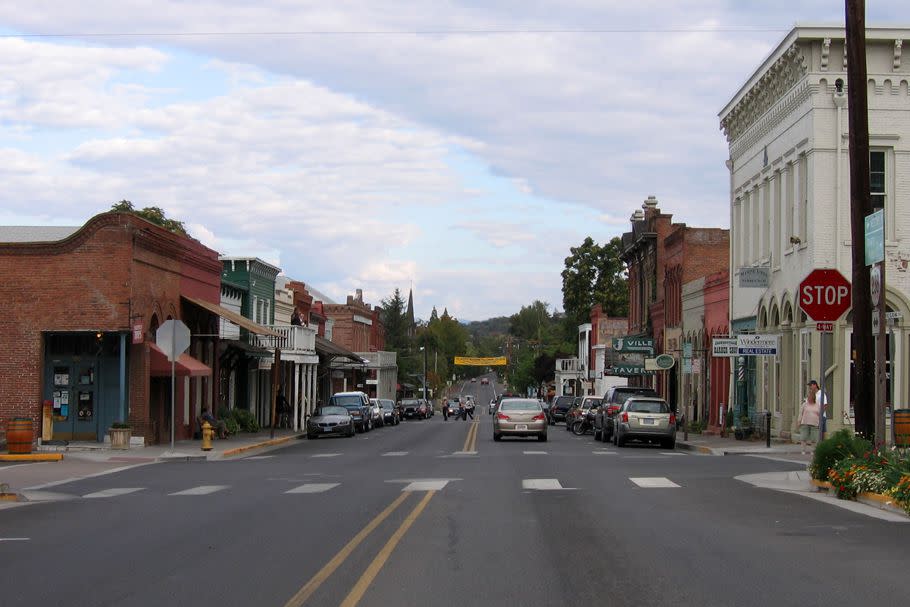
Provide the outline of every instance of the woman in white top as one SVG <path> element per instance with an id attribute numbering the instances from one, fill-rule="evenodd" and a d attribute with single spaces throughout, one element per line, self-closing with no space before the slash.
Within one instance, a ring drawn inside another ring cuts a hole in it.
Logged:
<path id="1" fill-rule="evenodd" d="M 801 406 L 798 421 L 800 433 L 800 440 L 803 447 L 802 454 L 806 453 L 807 444 L 814 444 L 818 441 L 823 399 L 819 391 L 819 386 L 815 380 L 811 380 L 808 384 L 808 393 Z"/>

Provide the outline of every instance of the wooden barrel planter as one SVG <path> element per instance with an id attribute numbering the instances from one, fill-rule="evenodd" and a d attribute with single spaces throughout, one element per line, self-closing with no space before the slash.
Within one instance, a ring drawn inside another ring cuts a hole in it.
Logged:
<path id="1" fill-rule="evenodd" d="M 910 409 L 895 409 L 893 419 L 894 427 L 894 437 L 896 446 L 902 448 L 910 447 Z"/>
<path id="2" fill-rule="evenodd" d="M 28 454 L 32 453 L 33 428 L 33 421 L 29 418 L 14 418 L 7 423 L 6 433 L 8 454 Z"/>

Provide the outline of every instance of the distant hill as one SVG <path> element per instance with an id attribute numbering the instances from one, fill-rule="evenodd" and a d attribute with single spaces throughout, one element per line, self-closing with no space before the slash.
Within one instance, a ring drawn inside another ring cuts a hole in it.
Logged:
<path id="1" fill-rule="evenodd" d="M 494 335 L 507 335 L 510 327 L 510 317 L 497 317 L 481 321 L 473 321 L 465 323 L 465 326 L 471 335 L 476 338 L 486 337 Z"/>

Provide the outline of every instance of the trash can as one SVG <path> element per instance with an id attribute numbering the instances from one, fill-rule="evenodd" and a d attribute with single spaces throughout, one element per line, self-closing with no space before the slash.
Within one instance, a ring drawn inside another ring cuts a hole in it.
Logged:
<path id="1" fill-rule="evenodd" d="M 32 454 L 33 424 L 32 418 L 18 418 L 14 418 L 7 423 L 6 433 L 7 443 L 7 447 L 9 454 Z"/>
<path id="2" fill-rule="evenodd" d="M 894 438 L 895 446 L 902 448 L 910 447 L 910 409 L 895 409 L 893 418 L 894 430 Z"/>

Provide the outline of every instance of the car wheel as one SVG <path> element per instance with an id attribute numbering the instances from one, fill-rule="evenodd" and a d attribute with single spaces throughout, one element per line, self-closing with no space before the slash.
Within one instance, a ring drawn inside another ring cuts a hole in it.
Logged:
<path id="1" fill-rule="evenodd" d="M 347 435 L 347 437 L 354 437 L 355 435 L 355 430 L 353 425 Z"/>
<path id="2" fill-rule="evenodd" d="M 315 440 L 317 437 L 318 436 L 308 433 L 307 434 L 307 439 L 310 440 Z"/>
<path id="3" fill-rule="evenodd" d="M 614 446 L 618 446 L 617 435 L 615 431 L 615 429 L 612 435 L 612 441 L 614 445 Z"/>
<path id="4" fill-rule="evenodd" d="M 601 431 L 595 428 L 594 433 L 594 439 L 596 442 L 600 442 L 602 433 Z"/>
<path id="5" fill-rule="evenodd" d="M 675 438 L 670 438 L 672 439 L 667 439 L 664 441 L 662 441 L 662 446 L 667 449 L 670 450 L 674 450 L 676 442 Z"/>
<path id="6" fill-rule="evenodd" d="M 547 442 L 547 435 L 545 434 L 541 434 L 539 435 L 538 436 L 538 441 L 541 442 Z"/>
<path id="7" fill-rule="evenodd" d="M 617 435 L 616 439 L 616 443 L 617 447 L 623 448 L 626 444 L 626 440 L 625 437 L 624 437 Z"/>
<path id="8" fill-rule="evenodd" d="M 493 440 L 497 442 L 501 441 L 501 435 L 497 433 L 494 433 L 493 436 Z"/>

